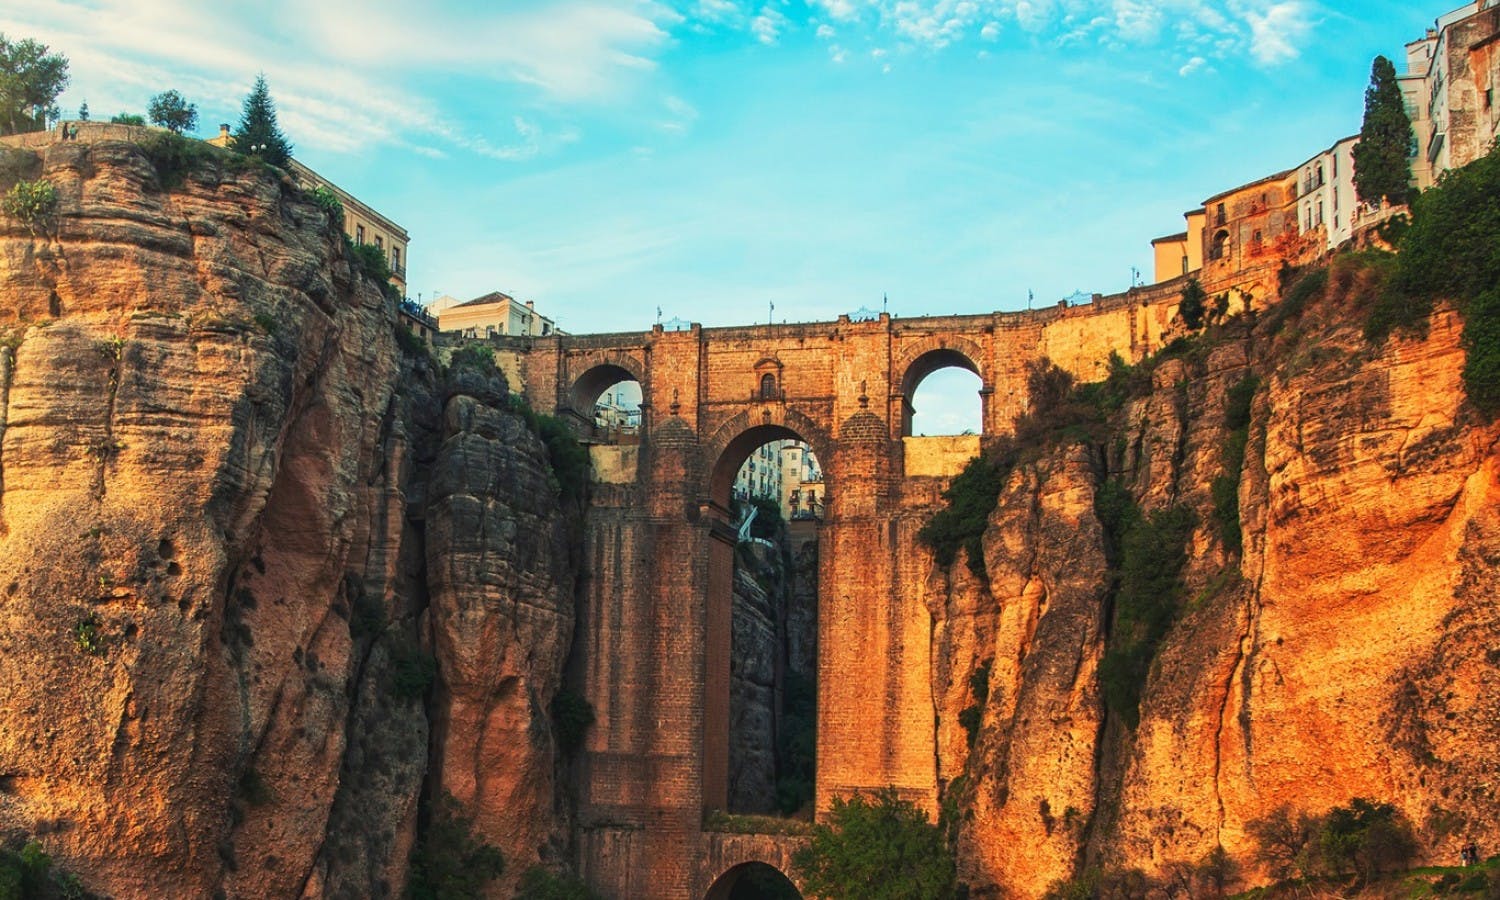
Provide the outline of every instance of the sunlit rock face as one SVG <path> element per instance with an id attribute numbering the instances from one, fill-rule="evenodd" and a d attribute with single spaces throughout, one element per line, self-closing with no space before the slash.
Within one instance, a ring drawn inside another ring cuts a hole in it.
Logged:
<path id="1" fill-rule="evenodd" d="M 57 861 L 109 896 L 398 896 L 405 882 L 422 789 L 453 792 L 518 875 L 558 841 L 553 743 L 546 717 L 571 640 L 573 572 L 544 446 L 504 405 L 504 382 L 442 385 L 428 356 L 401 354 L 391 301 L 350 265 L 338 227 L 283 176 L 231 162 L 207 162 L 167 188 L 143 149 L 127 143 L 55 144 L 33 158 L 11 156 L 25 178 L 44 177 L 58 189 L 57 213 L 39 229 L 0 221 L 0 583 L 0 831 L 41 837 Z"/>
<path id="2" fill-rule="evenodd" d="M 989 522 L 982 580 L 959 565 L 935 571 L 924 591 L 934 612 L 939 768 L 964 814 L 959 843 L 961 875 L 979 896 L 1031 897 L 1089 865 L 1139 869 L 1158 878 L 1222 845 L 1240 864 L 1247 885 L 1265 876 L 1245 825 L 1284 804 L 1316 814 L 1361 796 L 1393 802 L 1413 821 L 1426 857 L 1454 859 L 1465 836 L 1500 830 L 1500 806 L 1487 789 L 1500 769 L 1500 668 L 1494 648 L 1500 636 L 1500 495 L 1497 429 L 1464 404 L 1459 321 L 1449 311 L 1434 315 L 1428 337 L 1366 346 L 1354 313 L 1336 307 L 1310 311 L 1296 336 L 1257 333 L 1204 355 L 1159 366 L 1150 395 L 1129 405 L 1109 447 L 1061 447 L 1013 471 Z M 1108 629 L 1105 543 L 1094 500 L 1106 477 L 1120 479 L 1145 511 L 1185 504 L 1198 522 L 1187 543 L 1183 610 L 1154 657 L 1134 730 L 1107 711 L 1098 677 Z M 1244 554 L 1227 553 L 1215 522 L 1211 484 L 1223 471 L 1226 394 L 1250 372 L 1259 378 L 1239 492 Z M 969 676 L 988 662 L 989 696 L 972 752 L 961 728 L 943 726 L 976 702 Z"/>

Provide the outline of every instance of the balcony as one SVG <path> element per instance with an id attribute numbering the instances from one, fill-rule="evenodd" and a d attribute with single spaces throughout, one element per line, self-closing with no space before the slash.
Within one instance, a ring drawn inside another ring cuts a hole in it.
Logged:
<path id="1" fill-rule="evenodd" d="M 390 267 L 392 277 L 405 282 L 406 268 L 402 265 L 393 264 Z"/>

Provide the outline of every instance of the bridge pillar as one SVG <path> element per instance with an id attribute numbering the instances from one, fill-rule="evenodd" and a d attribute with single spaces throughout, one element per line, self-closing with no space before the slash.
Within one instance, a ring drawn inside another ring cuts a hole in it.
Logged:
<path id="1" fill-rule="evenodd" d="M 898 583 L 901 544 L 897 527 L 899 442 L 890 441 L 886 424 L 871 413 L 860 413 L 845 421 L 825 468 L 830 484 L 837 484 L 824 525 L 820 572 L 818 708 L 816 801 L 820 816 L 837 796 L 894 786 L 900 795 L 935 813 L 936 806 L 933 715 L 929 673 L 931 616 L 915 595 Z"/>

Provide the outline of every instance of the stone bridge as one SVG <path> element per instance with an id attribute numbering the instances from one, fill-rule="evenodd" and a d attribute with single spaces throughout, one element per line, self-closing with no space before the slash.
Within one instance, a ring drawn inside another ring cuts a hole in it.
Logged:
<path id="1" fill-rule="evenodd" d="M 734 476 L 749 453 L 768 440 L 793 437 L 811 445 L 823 469 L 828 503 L 819 534 L 816 808 L 825 811 L 835 795 L 888 787 L 934 811 L 940 784 L 957 773 L 937 771 L 939 728 L 932 699 L 932 620 L 922 596 L 933 563 L 915 539 L 952 475 L 979 449 L 981 438 L 910 438 L 913 393 L 924 377 L 942 367 L 959 366 L 980 376 L 984 436 L 1000 435 L 1026 406 L 1026 365 L 1043 355 L 1087 381 L 1102 377 L 1111 350 L 1135 361 L 1170 337 L 1180 285 L 1168 284 L 1073 306 L 1021 313 L 776 325 L 604 335 L 501 339 L 498 361 L 534 408 L 569 417 L 587 429 L 599 394 L 622 379 L 639 382 L 643 397 L 639 446 L 594 446 L 596 481 L 586 529 L 584 593 L 576 639 L 580 669 L 572 675 L 598 716 L 577 763 L 581 863 L 585 877 L 604 897 L 698 899 L 727 893 L 722 876 L 749 862 L 762 862 L 786 871 L 789 838 L 727 836 L 703 830 L 705 811 L 725 808 L 728 779 L 731 596 L 735 534 L 730 523 L 729 496 Z"/>

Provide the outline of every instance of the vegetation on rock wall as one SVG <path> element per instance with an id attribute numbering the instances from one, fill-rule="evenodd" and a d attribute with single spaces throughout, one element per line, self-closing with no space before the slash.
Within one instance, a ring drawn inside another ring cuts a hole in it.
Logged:
<path id="1" fill-rule="evenodd" d="M 558 874 L 542 865 L 530 867 L 523 875 L 516 894 L 516 900 L 597 900 L 597 895 L 588 886 L 575 876 L 568 874 Z"/>
<path id="2" fill-rule="evenodd" d="M 433 804 L 413 850 L 406 896 L 411 900 L 466 900 L 483 896 L 484 887 L 503 872 L 504 864 L 500 851 L 474 836 L 472 819 L 463 815 L 461 807 L 453 797 L 445 793 Z"/>
<path id="3" fill-rule="evenodd" d="M 794 865 L 802 878 L 808 895 L 838 900 L 908 900 L 914 898 L 945 900 L 953 896 L 955 888 L 955 864 L 941 828 L 929 822 L 924 812 L 911 802 L 900 798 L 889 787 L 870 797 L 835 798 L 825 822 L 813 826 L 809 844 L 794 856 Z"/>
<path id="4" fill-rule="evenodd" d="M 1106 557 L 1112 564 L 1113 616 L 1099 673 L 1106 707 L 1133 728 L 1139 723 L 1139 698 L 1157 650 L 1179 611 L 1184 588 L 1179 576 L 1187 557 L 1187 541 L 1196 522 L 1187 507 L 1175 506 L 1145 515 L 1119 481 L 1107 481 L 1096 494 L 1095 509 L 1105 533 Z"/>
<path id="5" fill-rule="evenodd" d="M 1227 431 L 1222 450 L 1223 473 L 1215 478 L 1211 486 L 1215 518 L 1225 550 L 1238 554 L 1242 548 L 1242 536 L 1240 523 L 1239 488 L 1251 421 L 1251 406 L 1259 381 L 1252 375 L 1248 375 L 1229 389 L 1224 422 Z"/>
<path id="6" fill-rule="evenodd" d="M 551 707 L 551 713 L 558 749 L 563 756 L 572 757 L 582 746 L 587 730 L 595 722 L 595 712 L 588 700 L 574 691 L 563 689 L 554 697 Z"/>
<path id="7" fill-rule="evenodd" d="M 31 841 L 16 849 L 0 847 L 0 900 L 83 900 L 91 896 L 83 888 L 77 877 L 54 867 L 50 857 L 39 842 Z"/>
<path id="8" fill-rule="evenodd" d="M 1321 816 L 1311 816 L 1283 806 L 1247 824 L 1247 830 L 1256 845 L 1258 858 L 1278 879 L 1294 876 L 1304 879 L 1318 877 L 1345 879 L 1351 876 L 1361 885 L 1382 873 L 1406 868 L 1416 854 L 1416 844 L 1411 825 L 1394 805 L 1365 798 L 1355 798 L 1346 806 L 1334 807 Z"/>
<path id="9" fill-rule="evenodd" d="M 816 684 L 812 677 L 794 670 L 787 670 L 783 686 L 782 713 L 777 734 L 776 801 L 778 809 L 784 814 L 791 815 L 806 807 L 813 798 L 816 748 Z"/>
<path id="10" fill-rule="evenodd" d="M 1366 336 L 1377 343 L 1395 329 L 1421 328 L 1439 298 L 1453 301 L 1464 318 L 1464 345 L 1469 356 L 1462 376 L 1471 402 L 1488 416 L 1500 415 L 1500 144 L 1486 156 L 1463 168 L 1447 172 L 1435 187 L 1421 194 L 1413 204 L 1412 224 L 1400 241 L 1390 283 L 1379 293 L 1366 326 Z"/>

